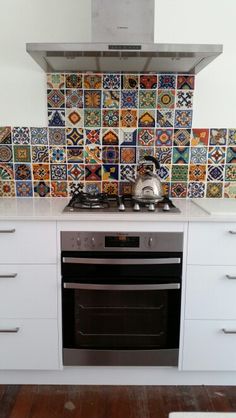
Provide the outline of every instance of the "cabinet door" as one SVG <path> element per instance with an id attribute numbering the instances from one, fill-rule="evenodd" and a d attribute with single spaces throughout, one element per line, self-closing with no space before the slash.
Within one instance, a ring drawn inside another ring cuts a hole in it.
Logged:
<path id="1" fill-rule="evenodd" d="M 186 320 L 184 326 L 183 366 L 182 370 L 203 371 L 236 371 L 236 321 L 220 320 Z"/>
<path id="2" fill-rule="evenodd" d="M 16 263 L 28 263 L 32 264 L 39 263 L 56 263 L 57 258 L 56 241 L 56 222 L 43 222 L 39 221 L 35 222 L 29 221 L 14 221 L 8 222 L 0 222 L 0 264 Z"/>

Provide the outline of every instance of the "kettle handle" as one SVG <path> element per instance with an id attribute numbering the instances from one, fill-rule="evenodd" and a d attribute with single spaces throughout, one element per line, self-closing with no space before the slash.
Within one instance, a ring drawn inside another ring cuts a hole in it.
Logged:
<path id="1" fill-rule="evenodd" d="M 146 161 L 150 161 L 154 163 L 156 170 L 159 170 L 160 169 L 160 165 L 158 160 L 154 157 L 149 155 L 145 156 L 144 155 L 144 160 Z"/>

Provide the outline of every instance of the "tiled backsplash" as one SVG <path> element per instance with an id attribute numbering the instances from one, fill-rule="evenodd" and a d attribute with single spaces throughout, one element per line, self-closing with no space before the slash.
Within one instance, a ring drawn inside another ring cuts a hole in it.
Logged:
<path id="1" fill-rule="evenodd" d="M 236 129 L 217 128 L 207 129 L 192 129 L 192 114 L 194 90 L 194 75 L 135 74 L 73 74 L 47 74 L 47 85 L 48 127 L 0 127 L 0 196 L 65 197 L 82 188 L 86 191 L 103 191 L 109 193 L 131 193 L 131 185 L 126 177 L 135 178 L 139 161 L 146 155 L 155 155 L 162 165 L 159 174 L 162 179 L 164 191 L 172 197 L 236 197 Z"/>

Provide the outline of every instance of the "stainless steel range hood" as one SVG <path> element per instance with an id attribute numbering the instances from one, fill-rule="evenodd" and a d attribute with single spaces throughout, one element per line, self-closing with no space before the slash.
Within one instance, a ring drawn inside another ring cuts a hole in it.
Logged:
<path id="1" fill-rule="evenodd" d="M 196 74 L 223 52 L 222 45 L 188 44 L 163 44 L 154 43 L 154 0 L 92 0 L 92 42 L 88 43 L 28 43 L 25 48 L 35 61 L 47 72 L 72 72 L 76 71 L 111 72 L 136 72 L 189 73 Z"/>

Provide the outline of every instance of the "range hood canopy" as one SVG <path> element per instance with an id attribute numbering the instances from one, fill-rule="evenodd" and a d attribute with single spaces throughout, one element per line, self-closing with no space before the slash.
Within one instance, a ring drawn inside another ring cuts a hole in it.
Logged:
<path id="1" fill-rule="evenodd" d="M 45 72 L 117 72 L 121 71 L 130 73 L 139 72 L 186 73 L 196 74 L 223 52 L 222 45 L 196 44 L 174 44 L 154 43 L 154 6 L 155 0 L 92 0 L 92 42 L 88 43 L 30 43 L 26 44 L 26 50 Z"/>

